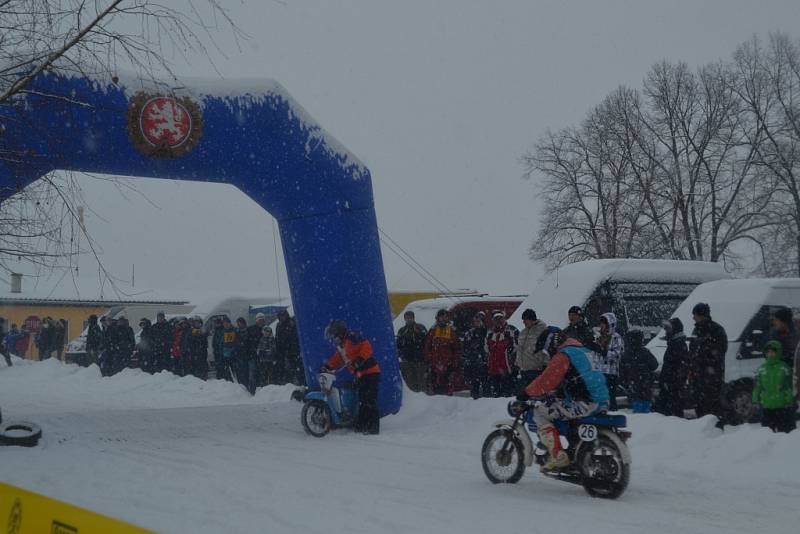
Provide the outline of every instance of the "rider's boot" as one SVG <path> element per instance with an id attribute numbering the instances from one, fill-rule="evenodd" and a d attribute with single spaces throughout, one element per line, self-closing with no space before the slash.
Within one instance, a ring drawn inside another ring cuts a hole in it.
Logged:
<path id="1" fill-rule="evenodd" d="M 559 470 L 569 466 L 570 462 L 568 454 L 562 449 L 558 431 L 554 425 L 540 426 L 539 433 L 540 440 L 549 452 L 549 460 L 539 469 L 543 472 Z"/>

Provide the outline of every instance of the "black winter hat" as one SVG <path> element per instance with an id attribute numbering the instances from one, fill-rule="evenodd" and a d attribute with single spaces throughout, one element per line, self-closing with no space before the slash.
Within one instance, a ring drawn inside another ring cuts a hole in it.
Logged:
<path id="1" fill-rule="evenodd" d="M 579 306 L 573 306 L 569 308 L 568 313 L 570 314 L 574 313 L 582 317 L 583 317 L 583 311 L 581 307 Z"/>
<path id="2" fill-rule="evenodd" d="M 773 315 L 774 318 L 779 320 L 788 326 L 791 326 L 793 322 L 793 316 L 792 312 L 789 308 L 783 307 L 775 311 Z"/>
<path id="3" fill-rule="evenodd" d="M 537 315 L 535 311 L 529 308 L 523 311 L 522 316 L 522 320 L 527 320 L 536 321 L 537 319 Z"/>
<path id="4" fill-rule="evenodd" d="M 710 306 L 706 303 L 701 302 L 695 305 L 692 311 L 693 315 L 696 315 L 704 317 L 710 317 Z"/>
<path id="5" fill-rule="evenodd" d="M 671 335 L 674 335 L 679 333 L 683 333 L 684 327 L 682 321 L 678 318 L 673 318 L 668 321 L 664 321 L 663 325 L 667 331 L 668 330 Z"/>
<path id="6" fill-rule="evenodd" d="M 625 335 L 625 349 L 637 349 L 641 348 L 644 344 L 644 331 L 636 329 L 630 329 Z"/>

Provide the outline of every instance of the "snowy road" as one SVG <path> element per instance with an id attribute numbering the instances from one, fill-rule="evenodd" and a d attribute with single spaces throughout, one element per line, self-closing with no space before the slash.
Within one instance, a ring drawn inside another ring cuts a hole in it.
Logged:
<path id="1" fill-rule="evenodd" d="M 517 486 L 493 486 L 483 477 L 478 452 L 492 421 L 504 418 L 504 401 L 428 397 L 408 394 L 402 414 L 383 419 L 382 435 L 365 437 L 340 431 L 320 440 L 304 435 L 299 423 L 300 404 L 287 400 L 289 388 L 266 388 L 252 399 L 234 385 L 162 376 L 151 377 L 132 370 L 110 379 L 102 379 L 95 372 L 49 362 L 0 368 L 0 403 L 6 418 L 28 418 L 40 424 L 46 435 L 35 449 L 0 448 L 0 480 L 164 532 L 384 532 L 411 533 L 521 532 L 710 533 L 797 532 L 800 502 L 800 433 L 778 436 L 753 426 L 720 433 L 709 419 L 689 422 L 655 416 L 631 416 L 633 468 L 630 488 L 619 502 L 592 500 L 578 487 L 547 480 L 530 470 Z"/>

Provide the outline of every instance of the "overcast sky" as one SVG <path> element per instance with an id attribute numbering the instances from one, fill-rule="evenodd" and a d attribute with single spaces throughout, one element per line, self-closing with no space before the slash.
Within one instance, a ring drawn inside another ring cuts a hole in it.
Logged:
<path id="1" fill-rule="evenodd" d="M 449 287 L 468 287 L 495 292 L 528 292 L 543 271 L 529 260 L 526 253 L 537 226 L 536 184 L 523 179 L 519 158 L 546 129 L 571 125 L 620 83 L 638 87 L 649 66 L 660 59 L 685 60 L 694 66 L 730 56 L 736 45 L 754 34 L 765 36 L 776 29 L 800 36 L 800 1 L 773 1 L 510 1 L 482 2 L 466 0 L 416 1 L 250 0 L 224 3 L 249 37 L 240 52 L 226 34 L 217 37 L 228 58 L 216 60 L 219 71 L 227 79 L 260 77 L 275 78 L 330 132 L 369 166 L 373 177 L 379 225 Z M 254 251 L 256 263 L 272 264 L 271 225 L 249 201 L 228 193 L 214 217 L 233 228 L 257 227 L 245 235 L 265 238 L 262 250 Z M 138 256 L 130 250 L 130 240 L 140 252 L 150 246 L 140 236 L 116 225 L 100 232 L 105 254 L 122 270 Z M 389 287 L 429 289 L 429 285 L 384 248 Z M 167 226 L 164 239 L 173 239 L 168 210 L 142 207 L 139 214 L 151 225 Z M 276 277 L 243 268 L 232 262 L 225 266 L 240 281 L 260 280 L 267 288 Z M 217 76 L 207 62 L 194 58 L 189 66 L 178 65 L 177 71 L 195 76 Z M 220 276 L 215 263 L 191 279 L 193 284 L 206 285 Z M 147 181 L 146 194 L 174 195 L 176 186 Z M 206 251 L 198 250 L 185 261 L 199 267 Z M 106 201 L 117 210 L 119 205 L 140 200 Z M 161 283 L 174 283 L 172 276 L 161 276 Z"/>

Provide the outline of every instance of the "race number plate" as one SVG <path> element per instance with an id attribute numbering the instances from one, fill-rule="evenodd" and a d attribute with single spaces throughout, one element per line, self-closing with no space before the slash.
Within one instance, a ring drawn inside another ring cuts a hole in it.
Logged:
<path id="1" fill-rule="evenodd" d="M 583 441 L 587 442 L 594 441 L 597 437 L 597 426 L 584 424 L 579 426 L 578 431 L 579 438 Z"/>

